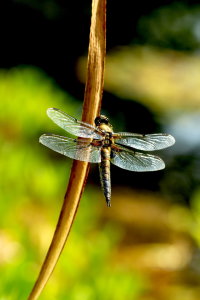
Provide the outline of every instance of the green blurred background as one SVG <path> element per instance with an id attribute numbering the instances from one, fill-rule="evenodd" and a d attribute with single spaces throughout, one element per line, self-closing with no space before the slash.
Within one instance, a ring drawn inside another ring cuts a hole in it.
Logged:
<path id="1" fill-rule="evenodd" d="M 110 119 L 115 131 L 124 131 L 144 133 L 168 132 L 176 138 L 176 145 L 158 153 L 166 161 L 166 169 L 155 173 L 134 173 L 112 166 L 112 209 L 107 209 L 99 182 L 98 166 L 92 164 L 86 187 L 68 241 L 57 266 L 40 299 L 98 300 L 196 300 L 200 299 L 200 160 L 200 4 L 196 1 L 154 1 L 134 3 L 130 0 L 118 1 L 108 1 L 107 36 L 107 52 L 105 87 L 102 110 Z M 46 113 L 47 107 L 56 107 L 80 119 L 83 101 L 85 70 L 91 10 L 91 1 L 31 0 L 7 0 L 0 3 L 1 50 L 0 61 L 0 257 L 0 300 L 25 300 L 36 279 L 54 232 L 68 181 L 72 161 L 38 144 L 39 135 L 49 132 L 65 135 L 64 131 L 51 122 Z"/>

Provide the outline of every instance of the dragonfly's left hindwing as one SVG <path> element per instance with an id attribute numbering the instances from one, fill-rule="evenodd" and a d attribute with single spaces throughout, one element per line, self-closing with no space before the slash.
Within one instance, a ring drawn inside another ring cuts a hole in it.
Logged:
<path id="1" fill-rule="evenodd" d="M 89 139 L 81 139 L 79 140 L 52 134 L 43 134 L 40 138 L 39 140 L 42 144 L 55 151 L 73 159 L 90 162 L 93 163 L 97 163 L 101 162 L 101 152 L 100 147 L 95 147 L 87 140 Z"/>

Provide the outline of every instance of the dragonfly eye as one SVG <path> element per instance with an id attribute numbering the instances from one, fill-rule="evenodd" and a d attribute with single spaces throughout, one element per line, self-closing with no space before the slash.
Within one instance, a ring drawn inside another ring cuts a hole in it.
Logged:
<path id="1" fill-rule="evenodd" d="M 106 116 L 102 115 L 101 115 L 97 117 L 96 117 L 95 121 L 95 125 L 98 126 L 103 123 L 107 125 L 109 124 L 109 120 Z"/>

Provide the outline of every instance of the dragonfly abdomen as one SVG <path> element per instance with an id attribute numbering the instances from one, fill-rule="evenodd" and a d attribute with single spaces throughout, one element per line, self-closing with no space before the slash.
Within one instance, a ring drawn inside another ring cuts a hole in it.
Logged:
<path id="1" fill-rule="evenodd" d="M 100 173 L 100 176 L 102 188 L 106 199 L 107 206 L 110 207 L 111 205 L 111 188 L 110 169 L 110 155 L 111 151 L 110 147 L 106 148 L 102 148 L 101 153 Z"/>

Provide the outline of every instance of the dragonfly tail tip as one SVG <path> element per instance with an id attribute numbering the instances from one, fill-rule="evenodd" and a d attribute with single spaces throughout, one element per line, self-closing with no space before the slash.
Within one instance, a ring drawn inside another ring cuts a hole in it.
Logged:
<path id="1" fill-rule="evenodd" d="M 111 203 L 110 199 L 106 199 L 107 207 L 111 207 Z"/>

